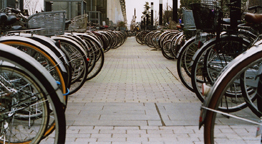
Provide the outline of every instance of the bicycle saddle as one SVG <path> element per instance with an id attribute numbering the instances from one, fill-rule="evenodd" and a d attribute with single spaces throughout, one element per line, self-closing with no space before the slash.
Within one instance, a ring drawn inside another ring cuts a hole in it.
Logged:
<path id="1" fill-rule="evenodd" d="M 67 20 L 66 19 L 65 24 L 71 24 L 71 20 Z"/>
<path id="2" fill-rule="evenodd" d="M 13 26 L 12 25 L 11 30 L 22 30 L 24 28 L 22 26 L 18 25 L 17 26 Z"/>
<path id="3" fill-rule="evenodd" d="M 222 21 L 223 24 L 230 24 L 231 19 L 229 18 L 223 18 Z M 241 20 L 237 20 L 237 24 L 241 24 L 242 23 Z"/>
<path id="4" fill-rule="evenodd" d="M 9 25 L 14 24 L 17 20 L 16 16 L 12 15 L 9 15 L 7 18 L 6 24 Z"/>
<path id="5" fill-rule="evenodd" d="M 245 16 L 245 20 L 250 23 L 253 23 L 258 24 L 262 23 L 262 14 L 256 14 L 250 13 L 246 13 Z"/>
<path id="6" fill-rule="evenodd" d="M 0 13 L 0 23 L 5 23 L 7 20 L 7 15 L 4 13 Z"/>

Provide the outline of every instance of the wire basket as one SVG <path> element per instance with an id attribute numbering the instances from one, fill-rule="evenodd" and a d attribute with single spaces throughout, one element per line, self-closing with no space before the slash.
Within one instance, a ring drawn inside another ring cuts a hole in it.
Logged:
<path id="1" fill-rule="evenodd" d="M 217 3 L 217 0 L 201 0 L 201 3 L 204 3 L 210 5 L 214 5 L 214 3 Z"/>
<path id="2" fill-rule="evenodd" d="M 34 32 L 37 34 L 47 36 L 51 36 L 64 34 L 65 26 L 65 11 L 54 11 L 52 12 L 44 12 L 38 13 L 33 15 L 28 18 L 28 28 L 41 28 L 41 30 Z"/>
<path id="3" fill-rule="evenodd" d="M 71 20 L 71 24 L 69 26 L 69 30 L 74 30 L 72 31 L 76 30 L 74 31 L 80 30 L 84 30 L 84 32 L 87 28 L 88 16 L 88 14 L 82 14 L 84 15 L 80 15 L 73 18 L 73 20 Z"/>
<path id="4" fill-rule="evenodd" d="M 196 27 L 198 29 L 200 29 L 205 32 L 215 32 L 217 27 L 219 15 L 219 11 L 220 11 L 219 7 L 215 6 L 216 5 L 211 5 L 203 3 L 193 3 L 195 4 L 191 4 L 191 6 L 193 13 L 194 18 Z"/>
<path id="5" fill-rule="evenodd" d="M 195 30 L 196 28 L 194 19 L 193 15 L 192 10 L 188 10 L 184 8 L 182 8 L 183 17 L 184 29 L 191 30 Z"/>

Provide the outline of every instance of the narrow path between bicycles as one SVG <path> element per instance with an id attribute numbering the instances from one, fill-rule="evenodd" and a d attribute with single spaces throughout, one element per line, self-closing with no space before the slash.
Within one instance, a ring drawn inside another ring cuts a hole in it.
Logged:
<path id="1" fill-rule="evenodd" d="M 86 82 L 84 86 L 76 93 L 69 97 L 68 106 L 66 111 L 67 125 L 67 134 L 66 143 L 86 143 L 90 144 L 94 143 L 105 144 L 128 143 L 137 144 L 155 143 L 164 144 L 177 142 L 178 143 L 203 143 L 203 131 L 198 129 L 198 119 L 200 106 L 201 104 L 195 94 L 186 89 L 179 80 L 176 70 L 176 61 L 172 60 L 168 60 L 163 57 L 162 52 L 137 43 L 134 37 L 129 37 L 124 45 L 117 49 L 113 49 L 105 54 L 105 64 L 100 74 L 93 79 Z M 255 126 L 244 123 L 243 125 L 244 129 L 252 131 Z M 224 126 L 225 131 L 232 130 L 230 126 Z M 243 114 L 248 114 L 248 111 L 242 111 Z M 231 132 L 238 135 L 237 132 Z M 240 120 L 238 123 L 242 124 Z"/>

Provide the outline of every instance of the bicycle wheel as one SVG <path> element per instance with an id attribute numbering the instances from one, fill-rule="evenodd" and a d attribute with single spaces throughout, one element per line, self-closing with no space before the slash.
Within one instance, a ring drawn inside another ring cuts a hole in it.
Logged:
<path id="1" fill-rule="evenodd" d="M 151 48 L 154 48 L 154 45 L 152 43 L 152 36 L 153 36 L 155 32 L 154 31 L 150 31 L 152 32 L 147 33 L 145 37 L 144 36 L 144 41 L 147 46 Z"/>
<path id="2" fill-rule="evenodd" d="M 259 94 L 258 91 L 259 93 L 258 87 L 261 87 L 261 83 L 262 77 L 258 75 L 260 75 L 261 62 L 259 60 L 259 62 L 254 64 L 253 66 L 249 66 L 249 67 L 246 71 L 241 74 L 240 78 L 240 82 L 242 94 L 248 106 L 254 114 L 255 114 L 259 117 L 261 117 L 262 116 L 262 112 L 261 103 L 262 105 L 261 98 L 261 90 Z"/>
<path id="3" fill-rule="evenodd" d="M 17 112 L 8 116 L 14 116 L 13 120 L 19 120 L 18 124 L 13 128 L 21 129 L 21 131 L 16 130 L 11 133 L 10 134 L 9 138 L 14 137 L 13 141 L 16 143 L 38 143 L 42 138 L 48 128 L 50 121 L 50 119 L 54 119 L 55 123 L 55 136 L 54 143 L 65 143 L 65 117 L 63 107 L 66 104 L 61 91 L 58 87 L 57 83 L 47 70 L 38 62 L 33 58 L 20 51 L 15 48 L 6 45 L 0 44 L 1 74 L 1 82 L 8 81 L 15 93 L 14 97 L 8 96 L 3 102 L 9 102 L 6 100 L 10 99 L 14 102 L 11 106 L 17 108 L 11 111 L 17 110 Z M 46 127 L 43 129 L 37 129 L 41 130 L 41 134 L 29 130 L 36 126 L 40 127 Z M 43 119 L 45 123 L 41 123 L 41 125 L 37 125 L 37 121 L 43 121 Z M 25 115 L 24 111 L 31 112 L 31 115 Z M 36 112 L 35 106 L 40 107 Z M 30 134 L 26 134 L 26 131 L 30 131 Z M 36 122 L 31 125 L 28 124 L 32 122 Z M 41 116 L 38 115 L 41 110 Z M 15 101 L 12 100 L 16 97 Z M 4 84 L 8 86 L 6 82 Z M 12 143 L 9 140 L 8 143 Z M 5 128 L 5 126 L 0 127 Z M 50 112 L 51 109 L 52 115 Z M 12 130 L 11 128 L 8 130 Z M 31 135 L 35 135 L 34 137 Z M 24 130 L 22 129 L 27 128 Z"/>
<path id="4" fill-rule="evenodd" d="M 104 51 L 102 45 L 94 38 L 90 36 L 86 35 L 82 35 L 84 40 L 88 43 L 91 49 L 93 49 L 92 57 L 90 57 L 90 61 L 92 62 L 93 61 L 96 63 L 89 68 L 91 69 L 88 69 L 88 74 L 86 78 L 86 80 L 89 80 L 93 78 L 99 74 L 103 67 L 104 63 Z M 76 34 L 79 35 L 81 34 Z"/>
<path id="5" fill-rule="evenodd" d="M 231 86 L 238 82 L 241 77 L 241 74 L 249 69 L 254 67 L 258 63 L 262 62 L 262 50 L 261 52 L 262 47 L 260 45 L 259 47 L 255 46 L 253 47 L 234 59 L 233 61 L 229 63 L 217 79 L 209 93 L 202 108 L 200 118 L 200 124 L 204 124 L 204 139 L 205 143 L 212 144 L 216 142 L 216 139 L 215 139 L 218 134 L 214 132 L 219 132 L 215 129 L 216 127 L 216 123 L 219 123 L 217 119 L 217 112 L 213 111 L 214 110 L 222 111 L 220 109 L 220 105 L 226 102 L 224 97 L 227 97 L 227 92 L 232 88 Z M 227 111 L 226 107 L 225 109 L 221 109 L 224 111 Z M 251 115 L 248 115 L 247 120 L 248 118 Z M 209 110 L 206 109 L 209 108 Z M 240 138 L 243 139 L 243 137 Z"/>
<path id="6" fill-rule="evenodd" d="M 69 95 L 70 95 L 76 92 L 82 87 L 85 82 L 85 79 L 87 75 L 87 71 L 89 66 L 88 64 L 88 60 L 87 55 L 84 49 L 75 42 L 70 39 L 63 37 L 56 36 L 51 38 L 57 41 L 59 40 L 62 47 L 61 48 L 69 54 L 70 62 L 72 66 L 72 78 Z"/>
<path id="7" fill-rule="evenodd" d="M 60 66 L 63 66 L 62 62 L 58 59 L 56 55 L 51 52 L 53 51 L 51 51 L 43 45 L 33 40 L 27 38 L 21 37 L 7 37 L 5 38 L 1 38 L 1 43 L 16 47 L 18 49 L 29 55 L 35 59 L 39 62 L 46 68 L 56 81 L 60 83 L 59 87 L 64 92 L 62 93 L 67 94 L 67 90 L 65 80 L 68 77 L 66 73 L 67 73 L 65 68 Z M 56 125 L 55 124 L 55 119 L 51 118 L 53 119 L 50 119 L 48 127 L 43 137 L 46 137 L 51 134 L 54 130 Z M 67 104 L 67 95 L 63 95 L 64 99 Z M 63 106 L 63 111 L 65 111 L 66 107 L 66 105 Z M 18 40 L 13 40 L 16 38 Z"/>
<path id="8" fill-rule="evenodd" d="M 179 52 L 181 47 L 183 46 L 185 42 L 185 38 L 183 34 L 180 38 L 179 36 L 179 40 L 178 38 L 176 45 L 174 47 L 175 58 L 178 59 L 179 55 L 178 56 L 179 53 L 177 52 Z"/>
<path id="9" fill-rule="evenodd" d="M 104 53 L 102 48 L 99 48 L 99 49 L 95 51 L 96 58 L 95 60 L 95 64 L 93 68 L 89 73 L 86 78 L 86 80 L 89 80 L 93 78 L 99 74 L 103 67 L 104 63 Z"/>
<path id="10" fill-rule="evenodd" d="M 85 42 L 87 46 L 86 49 L 88 51 L 87 55 L 88 54 L 89 61 L 87 62 L 89 63 L 88 72 L 87 71 L 88 75 L 89 75 L 89 74 L 93 69 L 95 67 L 96 61 L 96 56 L 95 52 L 98 48 L 96 47 L 92 44 L 90 38 L 91 40 L 91 37 L 84 33 L 74 33 L 74 35 L 75 35 L 82 38 L 84 42 Z"/>
<path id="11" fill-rule="evenodd" d="M 191 84 L 191 69 L 193 62 L 193 57 L 195 53 L 199 48 L 201 46 L 198 44 L 202 42 L 196 41 L 196 37 L 193 37 L 187 41 L 183 46 L 179 52 L 179 56 L 177 60 L 177 71 L 181 81 L 190 91 L 194 92 L 194 90 Z"/>
<path id="12" fill-rule="evenodd" d="M 201 47 L 201 50 L 195 55 L 197 55 L 194 61 L 191 72 L 191 83 L 195 93 L 201 102 L 203 102 L 205 98 L 205 97 L 202 93 L 202 84 L 204 83 L 209 86 L 212 86 L 215 81 L 224 67 L 238 55 L 244 51 L 245 50 L 246 50 L 249 45 L 249 41 L 242 40 L 242 38 L 228 36 L 224 36 L 226 37 L 223 37 L 218 40 L 215 39 L 211 40 Z M 235 101 L 235 105 L 233 106 L 232 107 L 232 111 L 236 110 L 236 111 L 245 107 L 247 105 L 242 105 L 243 101 L 244 101 L 242 95 L 239 84 L 235 84 L 235 86 L 239 88 L 238 92 L 232 94 L 228 92 L 228 96 L 233 95 L 232 97 L 236 96 L 237 99 L 231 101 Z M 238 103 L 241 107 L 237 107 Z M 236 100 L 238 99 L 239 101 Z"/>
<path id="13" fill-rule="evenodd" d="M 160 31 L 156 31 L 152 38 L 152 43 L 154 47 L 154 48 L 159 49 L 161 48 L 159 46 L 160 36 L 162 32 Z"/>
<path id="14" fill-rule="evenodd" d="M 183 38 L 184 33 L 182 32 L 179 33 L 173 37 L 171 41 L 172 41 L 172 45 L 171 50 L 175 58 L 178 58 L 178 55 L 177 54 L 179 50 L 177 46 L 179 41 L 182 36 Z"/>
<path id="15" fill-rule="evenodd" d="M 174 60 L 175 57 L 174 56 L 171 49 L 172 47 L 172 41 L 170 40 L 168 40 L 163 43 L 163 47 L 161 47 L 162 54 L 165 58 Z"/>
<path id="16" fill-rule="evenodd" d="M 0 65 L 0 71 L 1 83 L 9 83 L 4 86 L 0 87 L 1 96 L 0 101 L 1 115 L 0 113 L 1 121 L 1 135 L 2 137 L 0 141 L 2 143 L 26 143 L 30 141 L 30 143 L 38 143 L 41 139 L 45 131 L 48 124 L 49 116 L 48 110 L 49 108 L 46 102 L 46 98 L 43 94 L 41 90 L 38 86 L 28 75 L 28 74 L 14 67 L 2 66 L 6 64 Z M 16 93 L 9 92 L 8 89 L 18 90 L 20 91 Z M 19 82 L 17 81 L 19 78 Z"/>

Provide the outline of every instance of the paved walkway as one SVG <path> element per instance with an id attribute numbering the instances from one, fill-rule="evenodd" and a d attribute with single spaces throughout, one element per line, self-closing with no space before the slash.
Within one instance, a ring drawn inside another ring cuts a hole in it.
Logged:
<path id="1" fill-rule="evenodd" d="M 100 74 L 96 77 L 88 82 L 75 94 L 69 97 L 68 106 L 66 111 L 67 125 L 67 131 L 66 144 L 203 144 L 203 129 L 198 130 L 198 119 L 200 106 L 201 104 L 195 95 L 184 87 L 180 81 L 176 71 L 176 61 L 168 60 L 163 57 L 160 51 L 156 51 L 146 46 L 140 45 L 136 42 L 134 37 L 130 37 L 121 48 L 111 50 L 105 54 L 105 64 Z M 216 142 L 226 144 L 239 143 L 259 143 L 259 138 L 255 138 L 256 126 L 240 121 L 235 125 L 223 125 L 223 123 L 233 121 L 235 119 L 227 119 L 220 115 L 219 124 L 220 129 L 217 135 L 219 138 Z M 49 139 L 52 139 L 53 135 L 41 142 L 47 144 Z M 241 113 L 245 115 L 250 115 L 250 111 L 246 110 Z"/>

